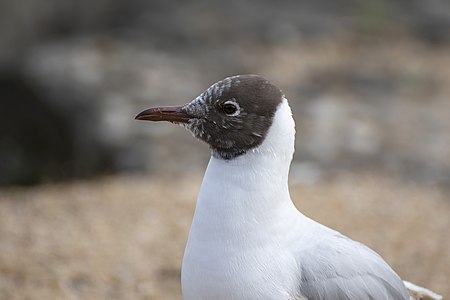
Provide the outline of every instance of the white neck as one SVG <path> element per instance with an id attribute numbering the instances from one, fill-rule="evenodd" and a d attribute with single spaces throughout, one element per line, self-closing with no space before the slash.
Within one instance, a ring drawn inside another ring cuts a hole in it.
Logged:
<path id="1" fill-rule="evenodd" d="M 295 127 L 287 100 L 283 99 L 274 116 L 273 123 L 262 144 L 256 149 L 229 161 L 212 157 L 207 168 L 198 199 L 196 209 L 183 260 L 182 277 L 183 298 L 187 300 L 210 299 L 287 299 L 294 294 L 297 288 L 295 272 L 296 264 L 287 256 L 274 259 L 273 255 L 284 251 L 295 242 L 305 219 L 297 210 L 291 201 L 288 189 L 288 172 L 294 149 Z M 274 279 L 271 285 L 267 285 L 268 278 Z"/>
<path id="2" fill-rule="evenodd" d="M 288 173 L 294 150 L 295 126 L 290 108 L 285 98 L 274 115 L 273 123 L 261 145 L 257 148 L 232 160 L 224 160 L 211 157 L 201 188 L 191 231 L 191 235 L 195 233 L 205 239 L 213 237 L 220 238 L 221 233 L 230 234 L 234 230 L 244 232 L 249 235 L 254 233 L 252 229 L 258 230 L 263 223 L 267 223 L 267 226 L 278 226 L 276 219 L 299 213 L 293 205 L 289 195 L 288 184 Z M 203 232 L 195 232 L 199 229 Z"/>

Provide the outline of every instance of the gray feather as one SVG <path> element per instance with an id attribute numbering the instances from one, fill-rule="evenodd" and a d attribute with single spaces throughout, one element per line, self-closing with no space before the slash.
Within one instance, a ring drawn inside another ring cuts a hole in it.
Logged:
<path id="1" fill-rule="evenodd" d="M 399 277 L 379 255 L 367 247 L 336 232 L 330 230 L 325 239 L 317 240 L 312 244 L 298 252 L 299 262 L 299 268 L 301 272 L 299 291 L 301 296 L 309 300 L 323 300 L 327 299 L 340 300 L 408 300 L 409 296 L 403 282 Z"/>

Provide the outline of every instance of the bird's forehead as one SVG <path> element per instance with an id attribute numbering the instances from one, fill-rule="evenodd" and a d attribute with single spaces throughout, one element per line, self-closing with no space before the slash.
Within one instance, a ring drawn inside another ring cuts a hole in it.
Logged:
<path id="1" fill-rule="evenodd" d="M 208 101 L 210 102 L 215 100 L 219 100 L 223 95 L 230 93 L 233 89 L 238 87 L 240 83 L 240 81 L 239 76 L 232 76 L 234 77 L 229 77 L 223 80 L 219 81 L 212 85 L 203 93 L 198 97 L 201 97 L 204 101 Z"/>

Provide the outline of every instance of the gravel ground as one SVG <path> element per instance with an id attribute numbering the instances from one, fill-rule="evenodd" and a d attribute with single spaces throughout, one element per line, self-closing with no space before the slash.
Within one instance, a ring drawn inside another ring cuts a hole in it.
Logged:
<path id="1" fill-rule="evenodd" d="M 157 179 L 149 177 L 114 177 L 54 185 L 45 185 L 29 188 L 8 188 L 0 190 L 0 299 L 180 299 L 180 268 L 183 251 L 201 179 L 200 175 L 195 174 L 188 179 Z M 449 195 L 437 189 L 398 182 L 385 176 L 369 175 L 343 175 L 337 179 L 310 185 L 291 185 L 291 192 L 297 206 L 307 215 L 369 245 L 383 256 L 403 278 L 437 291 L 447 299 L 450 295 L 450 240 L 448 234 L 450 226 L 450 206 Z"/>

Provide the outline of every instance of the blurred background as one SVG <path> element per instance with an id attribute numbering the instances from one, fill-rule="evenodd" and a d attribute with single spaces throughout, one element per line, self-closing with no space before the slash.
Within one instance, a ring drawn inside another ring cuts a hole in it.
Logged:
<path id="1" fill-rule="evenodd" d="M 197 141 L 181 128 L 168 124 L 137 122 L 132 119 L 141 110 L 154 105 L 182 104 L 191 100 L 216 81 L 232 75 L 250 73 L 263 75 L 281 88 L 289 99 L 297 126 L 296 152 L 291 170 L 292 194 L 298 207 L 314 218 L 370 246 L 385 257 L 404 278 L 450 296 L 450 219 L 450 2 L 443 0 L 255 1 L 189 1 L 137 0 L 125 1 L 13 0 L 0 3 L 0 299 L 180 299 L 179 274 L 182 255 L 199 185 L 210 154 L 207 146 Z"/>

